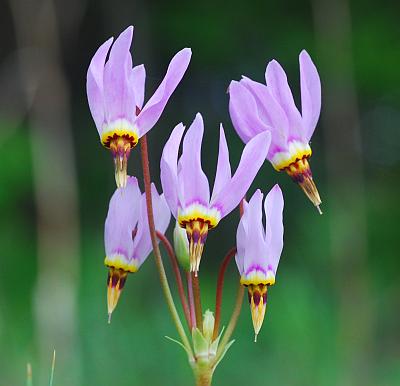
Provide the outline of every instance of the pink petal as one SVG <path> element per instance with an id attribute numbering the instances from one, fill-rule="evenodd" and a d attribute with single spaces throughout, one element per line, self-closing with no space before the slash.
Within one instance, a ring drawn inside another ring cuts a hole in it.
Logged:
<path id="1" fill-rule="evenodd" d="M 140 109 L 142 108 L 144 99 L 145 87 L 145 83 L 146 73 L 144 65 L 143 64 L 141 65 L 135 66 L 132 70 L 130 84 L 134 91 L 136 106 Z"/>
<path id="2" fill-rule="evenodd" d="M 262 220 L 262 203 L 263 195 L 259 189 L 258 189 L 251 198 L 245 212 L 247 225 L 246 239 L 244 249 L 245 249 L 243 266 L 243 270 L 245 274 L 252 269 L 260 269 L 267 272 L 268 264 L 267 253 Z"/>
<path id="3" fill-rule="evenodd" d="M 267 195 L 265 200 L 264 207 L 266 218 L 266 242 L 268 250 L 268 257 L 275 271 L 277 268 L 283 247 L 283 231 L 284 233 L 283 224 L 283 210 L 284 202 L 282 192 L 278 184 L 276 184 Z"/>
<path id="4" fill-rule="evenodd" d="M 270 93 L 268 87 L 263 84 L 254 81 L 244 76 L 240 83 L 244 85 L 253 95 L 257 103 L 259 115 L 264 122 L 268 125 L 272 135 L 271 139 L 275 146 L 282 148 L 286 148 L 289 130 L 289 123 L 285 112 Z"/>
<path id="5" fill-rule="evenodd" d="M 300 71 L 301 93 L 302 117 L 306 134 L 307 143 L 310 140 L 318 121 L 321 108 L 321 85 L 319 76 L 317 70 L 308 53 L 304 50 L 299 54 Z"/>
<path id="6" fill-rule="evenodd" d="M 195 118 L 184 137 L 182 155 L 180 160 L 181 168 L 179 175 L 179 181 L 182 186 L 184 199 L 183 205 L 189 205 L 194 202 L 198 202 L 204 205 L 208 205 L 210 198 L 209 184 L 206 176 L 202 169 L 201 162 L 201 147 L 204 128 L 203 118 L 199 112 Z"/>
<path id="7" fill-rule="evenodd" d="M 287 116 L 289 124 L 289 136 L 293 139 L 305 139 L 305 133 L 301 116 L 295 104 L 291 90 L 288 84 L 286 75 L 283 69 L 276 60 L 273 60 L 268 63 L 265 76 L 267 85 L 272 95 L 280 105 L 285 112 Z"/>
<path id="8" fill-rule="evenodd" d="M 164 147 L 161 159 L 160 168 L 161 170 L 160 174 L 161 184 L 164 192 L 165 198 L 175 218 L 177 218 L 178 196 L 177 192 L 178 186 L 177 167 L 177 163 L 179 148 L 185 128 L 181 122 L 174 129 Z"/>
<path id="9" fill-rule="evenodd" d="M 141 195 L 138 185 L 137 179 L 134 177 L 128 177 L 127 186 L 116 190 L 110 201 L 108 213 L 105 223 L 105 232 L 104 236 L 105 240 L 105 247 L 106 255 L 110 256 L 114 254 L 123 254 L 128 260 L 130 257 L 133 249 L 132 232 L 135 228 L 139 217 L 139 207 L 138 203 L 140 199 Z"/>
<path id="10" fill-rule="evenodd" d="M 244 85 L 236 81 L 232 81 L 229 87 L 229 92 L 230 98 L 229 105 L 229 109 L 232 122 L 236 131 L 245 144 L 256 135 L 264 131 L 272 129 L 268 125 L 263 122 L 259 116 L 257 104 L 253 95 Z"/>
<path id="11" fill-rule="evenodd" d="M 221 213 L 221 216 L 225 216 L 233 210 L 239 203 L 246 193 L 263 163 L 267 155 L 271 141 L 271 134 L 267 131 L 257 135 L 252 139 L 248 143 L 245 147 L 238 167 L 231 180 L 224 186 L 220 192 L 211 203 L 211 205 L 219 209 Z"/>
<path id="12" fill-rule="evenodd" d="M 103 74 L 106 57 L 113 40 L 113 38 L 110 38 L 99 47 L 92 59 L 87 72 L 87 94 L 90 111 L 95 122 L 97 129 L 100 135 L 105 116 L 104 109 L 103 80 Z"/>
<path id="13" fill-rule="evenodd" d="M 152 245 L 148 222 L 147 209 L 145 193 L 144 192 L 140 200 L 140 213 L 137 230 L 136 234 L 133 241 L 133 250 L 132 257 L 137 261 L 138 267 L 146 260 L 152 250 Z M 151 190 L 153 209 L 156 230 L 162 233 L 165 233 L 170 221 L 171 214 L 167 204 L 163 195 L 159 195 L 154 184 L 151 184 Z"/>
<path id="14" fill-rule="evenodd" d="M 120 118 L 124 118 L 132 122 L 135 115 L 135 98 L 134 91 L 129 82 L 132 69 L 132 58 L 129 50 L 131 45 L 133 33 L 133 27 L 131 26 L 124 30 L 116 40 L 111 49 L 109 59 L 105 66 L 104 75 L 104 92 L 106 111 L 106 119 L 108 123 Z"/>
<path id="15" fill-rule="evenodd" d="M 248 204 L 244 199 L 244 213 L 240 220 L 237 231 L 236 238 L 236 244 L 237 252 L 235 258 L 236 262 L 240 275 L 242 275 L 244 271 L 244 259 L 246 246 L 246 242 L 248 229 L 248 221 L 247 210 Z"/>
<path id="16" fill-rule="evenodd" d="M 212 196 L 211 200 L 216 197 L 216 196 L 226 184 L 230 181 L 231 177 L 231 169 L 229 159 L 229 152 L 224 131 L 222 124 L 220 126 L 220 131 L 219 150 L 217 166 L 216 174 Z"/>
<path id="17" fill-rule="evenodd" d="M 143 109 L 137 118 L 136 125 L 139 130 L 140 136 L 142 136 L 148 132 L 156 123 L 160 117 L 170 97 L 183 77 L 189 64 L 191 57 L 191 49 L 185 48 L 177 53 L 172 59 L 168 67 L 166 75 L 158 88 L 153 95 L 145 105 Z"/>

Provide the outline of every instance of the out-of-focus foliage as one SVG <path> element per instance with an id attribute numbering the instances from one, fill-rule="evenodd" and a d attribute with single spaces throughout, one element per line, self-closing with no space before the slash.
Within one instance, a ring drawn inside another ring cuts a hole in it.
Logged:
<path id="1" fill-rule="evenodd" d="M 150 257 L 137 274 L 130 275 L 111 324 L 107 325 L 103 230 L 109 200 L 115 188 L 111 155 L 101 147 L 88 107 L 85 92 L 86 69 L 94 52 L 102 42 L 131 24 L 135 26 L 133 57 L 136 64 L 145 63 L 147 74 L 146 95 L 150 95 L 162 78 L 166 66 L 173 54 L 184 46 L 192 47 L 193 55 L 189 70 L 168 104 L 163 117 L 149 135 L 153 178 L 159 188 L 158 169 L 162 147 L 173 127 L 180 121 L 189 124 L 198 110 L 203 113 L 206 128 L 203 149 L 203 167 L 209 176 L 215 172 L 219 122 L 223 122 L 235 167 L 243 147 L 229 120 L 227 87 L 230 81 L 245 74 L 261 82 L 267 61 L 276 58 L 285 66 L 295 95 L 299 96 L 298 53 L 305 47 L 318 67 L 323 87 L 323 116 L 313 136 L 311 166 L 323 200 L 321 217 L 286 175 L 276 173 L 266 162 L 249 193 L 260 187 L 265 193 L 278 181 L 285 195 L 285 245 L 275 286 L 270 289 L 267 315 L 257 343 L 253 344 L 253 332 L 248 304 L 244 303 L 233 345 L 215 373 L 215 384 L 238 385 L 398 385 L 400 381 L 400 298 L 399 261 L 397 249 L 399 208 L 400 130 L 399 20 L 399 3 L 352 0 L 333 2 L 285 1 L 229 1 L 178 2 L 150 1 L 82 1 L 54 2 L 54 19 L 44 21 L 57 24 L 57 54 L 68 97 L 59 103 L 68 105 L 70 124 L 67 129 L 73 143 L 72 159 L 64 158 L 76 171 L 77 183 L 79 254 L 72 259 L 78 266 L 71 285 L 77 307 L 72 307 L 73 345 L 68 352 L 73 364 L 57 360 L 54 385 L 188 385 L 192 376 L 182 350 L 163 337 L 176 335 L 163 299 L 153 261 Z M 31 86 L 19 74 L 18 60 L 29 54 L 42 61 L 47 59 L 44 49 L 22 44 L 18 29 L 18 6 L 11 0 L 1 6 L 0 107 L 0 248 L 0 383 L 8 386 L 24 384 L 26 362 L 32 362 L 34 386 L 47 382 L 54 347 L 61 356 L 64 349 L 42 339 L 47 323 L 52 324 L 54 304 L 42 304 L 37 282 L 47 268 L 39 256 L 43 230 L 38 229 L 43 208 L 39 206 L 37 157 L 51 167 L 55 160 L 37 141 L 30 102 L 25 97 Z M 201 279 L 204 309 L 214 307 L 215 285 L 219 263 L 227 250 L 234 244 L 238 213 L 233 213 L 209 234 L 202 262 Z M 335 90 L 337 84 L 346 84 L 352 92 L 354 121 L 341 121 L 341 147 L 331 143 L 330 118 L 342 110 L 349 94 Z M 226 276 L 222 321 L 226 324 L 232 309 L 239 277 L 233 263 Z M 56 288 L 59 280 L 62 284 L 68 262 L 62 250 L 54 249 L 50 288 Z M 133 152 L 129 166 L 131 174 L 141 176 L 138 149 Z M 50 186 L 67 177 L 51 171 L 46 177 Z M 63 149 L 64 142 L 52 143 L 55 153 Z M 60 325 L 56 335 L 63 337 L 68 326 Z M 44 320 L 37 314 L 43 307 L 48 311 Z M 37 10 L 45 6 L 49 1 L 37 1 Z M 58 86 L 47 89 L 58 98 Z M 27 20 L 27 25 L 35 35 L 35 25 Z M 345 42 L 338 51 L 335 38 Z M 38 110 L 42 117 L 53 112 Z M 328 34 L 321 33 L 321 26 L 326 26 Z M 168 233 L 172 240 L 173 222 Z M 349 156 L 343 149 L 353 149 Z M 46 35 L 35 38 L 46 41 Z M 332 27 L 335 17 L 340 22 Z"/>

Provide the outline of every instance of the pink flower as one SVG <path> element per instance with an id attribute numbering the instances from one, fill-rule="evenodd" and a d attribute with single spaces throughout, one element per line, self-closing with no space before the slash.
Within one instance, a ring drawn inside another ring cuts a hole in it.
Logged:
<path id="1" fill-rule="evenodd" d="M 158 121 L 171 95 L 181 80 L 189 64 L 191 56 L 191 50 L 186 48 L 178 52 L 172 59 L 168 67 L 166 75 L 153 95 L 143 107 L 146 75 L 144 65 L 139 65 L 132 68 L 132 58 L 129 50 L 131 45 L 133 34 L 133 27 L 129 26 L 116 40 L 111 48 L 113 38 L 109 39 L 99 47 L 92 59 L 87 74 L 87 93 L 89 106 L 103 145 L 111 150 L 114 158 L 116 183 L 118 187 L 125 187 L 127 177 L 127 163 L 131 149 L 138 143 L 139 138 L 146 134 Z M 109 61 L 105 60 L 109 51 Z"/>
<path id="2" fill-rule="evenodd" d="M 268 63 L 265 76 L 266 84 L 261 84 L 244 76 L 239 82 L 232 81 L 229 88 L 230 99 L 229 108 L 232 121 L 237 132 L 245 143 L 261 132 L 267 131 L 271 132 L 271 144 L 267 157 L 277 171 L 285 170 L 295 182 L 297 182 L 318 210 L 321 203 L 320 197 L 314 182 L 308 160 L 311 155 L 311 149 L 309 142 L 315 129 L 319 117 L 321 106 L 321 88 L 320 79 L 316 68 L 307 52 L 303 50 L 300 54 L 301 112 L 296 107 L 291 90 L 288 84 L 286 74 L 278 62 L 274 60 Z"/>
<path id="3" fill-rule="evenodd" d="M 244 209 L 244 213 L 240 221 L 237 232 L 237 248 L 236 261 L 241 277 L 241 284 L 247 286 L 254 329 L 256 338 L 259 332 L 263 322 L 265 314 L 267 301 L 267 291 L 268 287 L 275 284 L 275 277 L 281 254 L 283 247 L 283 223 L 282 219 L 284 202 L 282 193 L 279 186 L 275 185 L 267 195 L 264 202 L 264 209 L 266 220 L 264 229 L 262 218 L 262 205 L 263 195 L 259 189 L 254 193 L 248 204 L 245 202 Z"/>
<path id="4" fill-rule="evenodd" d="M 182 123 L 175 127 L 164 148 L 161 161 L 161 181 L 165 196 L 172 213 L 181 227 L 186 229 L 190 244 L 190 264 L 191 270 L 197 273 L 205 241 L 209 230 L 217 226 L 220 220 L 232 211 L 239 203 L 246 193 L 263 162 L 267 154 L 270 141 L 270 134 L 265 132 L 254 137 L 245 147 L 237 170 L 232 177 L 227 143 L 222 125 L 220 127 L 220 136 L 218 160 L 214 186 L 211 196 L 208 179 L 202 169 L 201 162 L 201 147 L 204 128 L 203 117 L 198 113 L 184 137 L 182 154 L 178 161 L 178 152 L 185 128 Z"/>
<path id="5" fill-rule="evenodd" d="M 108 213 L 105 223 L 105 233 L 104 233 L 106 257 L 104 263 L 109 268 L 108 285 L 108 312 L 110 317 L 117 304 L 121 292 L 124 286 L 128 273 L 136 272 L 147 258 L 152 250 L 152 246 L 148 222 L 145 193 L 141 194 L 136 177 L 127 176 L 127 184 L 125 188 L 117 188 L 110 201 Z M 156 230 L 164 234 L 169 224 L 171 215 L 163 194 L 159 195 L 153 183 L 151 189 Z"/>

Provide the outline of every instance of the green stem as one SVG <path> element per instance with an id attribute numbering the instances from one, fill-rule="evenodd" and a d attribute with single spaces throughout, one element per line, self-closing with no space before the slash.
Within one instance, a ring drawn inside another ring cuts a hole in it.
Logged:
<path id="1" fill-rule="evenodd" d="M 31 386 L 33 385 L 32 378 L 32 368 L 31 363 L 27 363 L 27 377 L 26 386 Z"/>
<path id="2" fill-rule="evenodd" d="M 207 364 L 203 364 L 205 365 L 199 365 L 194 369 L 194 373 L 196 381 L 196 386 L 211 386 L 212 380 L 213 371 L 212 368 Z"/>
<path id="3" fill-rule="evenodd" d="M 189 329 L 191 330 L 190 314 L 189 307 L 186 297 L 179 268 L 178 262 L 173 248 L 171 244 L 165 235 L 160 232 L 156 231 L 156 234 L 158 238 L 163 244 L 170 258 L 171 263 L 174 273 L 176 281 L 178 292 L 181 302 L 183 310 Z"/>
<path id="4" fill-rule="evenodd" d="M 243 301 L 245 287 L 240 284 L 237 293 L 235 306 L 231 317 L 227 327 L 220 343 L 218 349 L 214 363 L 218 363 L 221 355 L 224 351 L 225 346 L 229 341 L 234 330 L 236 326 L 238 318 L 239 317 Z"/>
<path id="5" fill-rule="evenodd" d="M 147 209 L 148 219 L 151 238 L 156 264 L 159 274 L 161 284 L 169 310 L 178 333 L 188 353 L 193 357 L 193 352 L 177 311 L 171 292 L 163 264 L 157 240 L 156 230 L 155 228 L 151 194 L 151 182 L 149 166 L 148 151 L 146 134 L 140 139 L 142 166 L 145 189 Z"/>

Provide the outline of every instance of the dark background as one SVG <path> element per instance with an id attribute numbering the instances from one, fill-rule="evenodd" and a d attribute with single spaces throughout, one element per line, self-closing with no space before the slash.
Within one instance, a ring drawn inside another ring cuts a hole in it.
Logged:
<path id="1" fill-rule="evenodd" d="M 229 120 L 227 86 L 243 74 L 262 82 L 267 61 L 275 58 L 285 67 L 297 101 L 299 94 L 298 54 L 304 47 L 314 60 L 321 76 L 323 98 L 321 118 L 312 140 L 311 166 L 323 201 L 321 217 L 286 175 L 276 172 L 266 161 L 249 193 L 260 187 L 265 193 L 278 181 L 285 195 L 285 244 L 275 286 L 269 290 L 269 307 L 257 344 L 253 344 L 253 332 L 248 304 L 244 303 L 233 345 L 215 373 L 215 385 L 398 385 L 400 381 L 400 292 L 398 243 L 400 143 L 400 73 L 399 24 L 400 6 L 398 2 L 349 0 L 279 1 L 213 1 L 191 2 L 159 1 L 2 1 L 0 11 L 0 252 L 0 384 L 19 385 L 26 383 L 26 363 L 32 363 L 34 385 L 47 385 L 53 348 L 58 352 L 54 385 L 188 385 L 192 376 L 183 351 L 163 336 L 177 336 L 163 300 L 153 260 L 149 258 L 137 274 L 130 276 L 111 325 L 107 325 L 103 230 L 109 199 L 115 188 L 111 155 L 102 148 L 88 108 L 85 89 L 87 67 L 97 47 L 110 36 L 116 36 L 131 23 L 136 27 L 132 51 L 135 64 L 146 63 L 146 100 L 160 83 L 171 57 L 183 47 L 192 47 L 193 55 L 189 70 L 168 104 L 160 121 L 148 135 L 153 177 L 159 187 L 159 161 L 166 138 L 179 121 L 189 124 L 198 110 L 204 114 L 206 128 L 203 146 L 203 167 L 213 182 L 217 155 L 218 125 L 223 121 L 233 162 L 235 169 L 243 147 Z M 238 215 L 235 211 L 210 233 L 201 267 L 203 307 L 213 309 L 217 268 L 225 252 L 234 244 Z M 227 323 L 233 305 L 238 279 L 237 268 L 232 264 L 227 273 L 224 297 L 223 324 Z M 139 151 L 134 150 L 129 164 L 130 173 L 140 177 Z"/>

